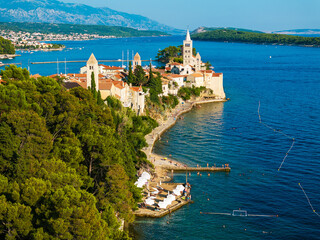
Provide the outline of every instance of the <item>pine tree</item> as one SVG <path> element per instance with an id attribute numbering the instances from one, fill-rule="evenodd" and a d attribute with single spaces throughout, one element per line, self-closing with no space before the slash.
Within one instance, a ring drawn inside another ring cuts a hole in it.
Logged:
<path id="1" fill-rule="evenodd" d="M 127 82 L 130 83 L 134 83 L 134 80 L 135 76 L 133 74 L 132 67 L 132 63 L 130 60 L 129 65 L 129 69 L 128 78 Z"/>

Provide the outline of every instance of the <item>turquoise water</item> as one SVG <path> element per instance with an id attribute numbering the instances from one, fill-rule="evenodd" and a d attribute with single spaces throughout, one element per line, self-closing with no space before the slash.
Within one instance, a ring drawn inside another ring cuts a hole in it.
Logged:
<path id="1" fill-rule="evenodd" d="M 280 46 L 272 46 L 232 43 L 193 42 L 205 62 L 210 61 L 215 67 L 216 72 L 223 72 L 226 95 L 232 100 L 225 103 L 207 104 L 190 112 L 162 137 L 161 142 L 156 143 L 155 152 L 164 155 L 171 154 L 173 158 L 191 165 L 222 164 L 229 163 L 232 168 L 230 174 L 218 173 L 199 177 L 194 174 L 189 178 L 192 187 L 192 197 L 195 203 L 184 207 L 172 214 L 161 219 L 138 219 L 134 227 L 139 239 L 320 239 L 320 218 L 312 210 L 298 183 L 303 186 L 314 208 L 320 213 L 320 99 L 320 48 L 311 48 Z M 138 51 L 144 59 L 154 58 L 159 48 L 181 44 L 182 37 L 167 37 L 165 38 L 143 38 L 98 40 L 82 42 L 65 42 L 68 48 L 74 49 L 60 52 L 26 54 L 15 60 L 23 63 L 24 68 L 31 61 L 75 59 L 86 60 L 92 51 L 100 59 L 112 58 L 117 59 L 121 58 L 121 52 L 128 49 Z M 249 214 L 266 214 L 279 215 L 279 218 L 237 217 L 214 215 L 201 215 L 199 211 L 229 213 L 239 208 L 247 210 Z M 260 114 L 264 122 L 296 139 L 296 143 L 284 163 L 280 172 L 276 171 L 293 141 L 259 124 L 258 111 L 259 100 L 261 104 Z M 50 74 L 56 73 L 56 65 L 31 65 L 31 73 Z M 82 64 L 67 64 L 67 72 L 78 72 Z M 180 182 L 185 180 L 185 174 L 176 174 L 173 181 Z M 64 70 L 64 63 L 59 67 Z M 83 51 L 78 49 L 84 46 Z"/>

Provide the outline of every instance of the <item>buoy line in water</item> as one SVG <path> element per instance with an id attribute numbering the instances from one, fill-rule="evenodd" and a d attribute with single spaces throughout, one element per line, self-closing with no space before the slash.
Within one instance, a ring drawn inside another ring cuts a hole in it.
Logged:
<path id="1" fill-rule="evenodd" d="M 319 218 L 320 216 L 320 214 L 316 212 L 312 204 L 311 203 L 309 198 L 301 184 L 299 182 L 298 186 L 299 185 L 305 196 L 306 197 L 309 204 L 314 214 L 315 213 Z"/>
<path id="2" fill-rule="evenodd" d="M 271 127 L 263 122 L 262 121 L 260 113 L 260 107 L 261 105 L 259 100 L 258 114 L 259 118 L 259 122 L 265 126 L 266 127 L 280 134 L 281 134 L 289 139 L 293 140 L 292 141 L 292 143 L 289 149 L 286 153 L 286 154 L 283 159 L 278 169 L 279 172 L 282 167 L 285 161 L 293 147 L 295 143 L 295 138 L 293 138 L 290 136 L 286 134 L 280 130 L 275 129 Z"/>

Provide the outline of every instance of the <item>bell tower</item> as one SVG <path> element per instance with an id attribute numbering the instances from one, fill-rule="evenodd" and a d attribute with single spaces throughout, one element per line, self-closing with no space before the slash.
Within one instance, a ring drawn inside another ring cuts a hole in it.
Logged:
<path id="1" fill-rule="evenodd" d="M 193 43 L 190 36 L 189 29 L 187 31 L 186 38 L 183 42 L 183 65 L 188 65 L 192 63 L 193 55 Z"/>
<path id="2" fill-rule="evenodd" d="M 98 62 L 95 57 L 93 53 L 92 53 L 88 61 L 87 62 L 87 88 L 91 87 L 91 76 L 93 72 L 94 74 L 94 78 L 97 92 L 99 89 L 99 69 Z"/>

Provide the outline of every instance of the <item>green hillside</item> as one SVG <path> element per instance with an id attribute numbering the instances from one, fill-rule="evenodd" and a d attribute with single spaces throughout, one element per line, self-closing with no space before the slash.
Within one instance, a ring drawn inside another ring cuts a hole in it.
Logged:
<path id="1" fill-rule="evenodd" d="M 15 54 L 15 50 L 14 46 L 11 42 L 10 40 L 7 40 L 3 38 L 0 35 L 0 54 Z"/>
<path id="2" fill-rule="evenodd" d="M 154 36 L 168 35 L 167 33 L 156 31 L 138 30 L 131 28 L 115 26 L 93 25 L 66 24 L 37 23 L 19 23 L 21 22 L 6 23 L 2 22 L 0 25 L 0 30 L 11 30 L 16 32 L 20 31 L 33 33 L 36 32 L 47 34 L 51 33 L 56 34 L 71 34 L 75 33 L 84 34 L 97 34 L 101 36 L 131 37 Z"/>
<path id="3" fill-rule="evenodd" d="M 193 34 L 192 37 L 194 40 L 205 41 L 209 41 L 226 42 L 224 41 L 233 42 L 251 43 L 264 44 L 275 44 L 294 45 L 307 46 L 311 46 L 320 47 L 320 37 L 307 37 L 278 34 L 263 33 L 243 31 L 227 29 L 217 29 L 215 30 L 211 30 L 204 32 Z"/>
<path id="4" fill-rule="evenodd" d="M 90 91 L 80 87 L 67 91 L 63 86 L 61 79 L 53 79 L 48 77 L 30 78 L 28 71 L 13 65 L 0 72 L 4 82 L 0 86 L 0 220 L 0 239 L 128 239 L 127 234 L 119 229 L 121 220 L 131 223 L 134 219 L 133 212 L 141 198 L 141 190 L 134 185 L 137 170 L 142 166 L 148 167 L 145 154 L 140 150 L 147 145 L 144 136 L 157 126 L 155 120 L 145 116 L 138 116 L 131 109 L 123 108 L 120 101 L 114 98 L 108 97 L 108 107 L 102 101 L 100 93 L 94 89 Z"/>

